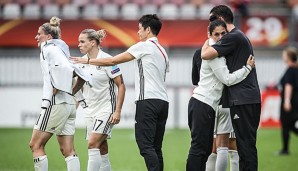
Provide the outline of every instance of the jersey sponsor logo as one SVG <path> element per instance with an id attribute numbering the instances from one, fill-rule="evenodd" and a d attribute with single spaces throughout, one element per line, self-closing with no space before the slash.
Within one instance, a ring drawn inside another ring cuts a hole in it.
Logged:
<path id="1" fill-rule="evenodd" d="M 233 118 L 234 119 L 239 119 L 240 118 L 236 113 Z"/>
<path id="2" fill-rule="evenodd" d="M 113 69 L 113 68 L 112 66 L 113 71 L 112 69 L 111 73 L 114 74 L 120 71 L 120 68 L 116 67 L 118 68 Z"/>

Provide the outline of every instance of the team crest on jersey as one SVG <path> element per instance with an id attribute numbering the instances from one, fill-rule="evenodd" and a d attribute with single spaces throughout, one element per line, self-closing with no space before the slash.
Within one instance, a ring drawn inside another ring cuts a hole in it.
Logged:
<path id="1" fill-rule="evenodd" d="M 114 74 L 120 71 L 120 70 L 121 69 L 116 66 L 112 66 L 112 70 L 111 73 Z"/>
<path id="2" fill-rule="evenodd" d="M 96 66 L 97 71 L 98 70 L 101 70 L 101 66 Z"/>

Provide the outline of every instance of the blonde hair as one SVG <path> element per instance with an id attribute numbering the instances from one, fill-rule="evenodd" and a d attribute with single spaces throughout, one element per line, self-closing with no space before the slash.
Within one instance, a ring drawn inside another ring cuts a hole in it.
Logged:
<path id="1" fill-rule="evenodd" d="M 50 34 L 51 35 L 53 39 L 59 39 L 61 38 L 61 34 L 60 25 L 61 19 L 60 19 L 57 17 L 52 17 L 50 20 L 50 22 L 45 23 L 41 26 L 43 30 L 44 30 L 46 34 Z"/>
<path id="2" fill-rule="evenodd" d="M 81 34 L 87 34 L 87 38 L 90 40 L 96 40 L 97 44 L 100 45 L 100 44 L 106 36 L 106 33 L 104 29 L 103 29 L 96 31 L 93 29 L 86 29 L 82 31 Z"/>

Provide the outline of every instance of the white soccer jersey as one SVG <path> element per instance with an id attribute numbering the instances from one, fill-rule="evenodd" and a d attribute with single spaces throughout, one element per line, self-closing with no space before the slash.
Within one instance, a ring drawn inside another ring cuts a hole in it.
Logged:
<path id="1" fill-rule="evenodd" d="M 136 58 L 135 67 L 135 83 L 136 97 L 136 101 L 140 100 L 149 99 L 160 99 L 168 102 L 168 96 L 167 96 L 165 80 L 166 76 L 166 72 L 168 71 L 169 62 L 167 54 L 162 46 L 158 43 L 158 39 L 155 37 L 149 39 L 144 42 L 140 42 L 130 47 L 127 51 L 129 53 Z"/>
<path id="2" fill-rule="evenodd" d="M 115 84 L 113 79 L 121 74 L 120 68 L 117 65 L 113 66 L 109 66 L 105 67 L 86 64 L 82 64 L 81 67 L 85 72 L 90 74 L 92 81 L 92 87 L 85 84 L 83 88 L 83 95 L 85 99 L 86 105 L 84 109 L 86 113 L 86 116 L 92 117 L 96 115 L 105 113 L 110 113 L 110 114 L 114 112 L 116 108 L 117 94 L 117 88 Z M 97 56 L 97 58 L 104 58 L 111 57 L 110 55 L 102 51 L 100 51 Z M 83 58 L 87 58 L 86 54 Z"/>

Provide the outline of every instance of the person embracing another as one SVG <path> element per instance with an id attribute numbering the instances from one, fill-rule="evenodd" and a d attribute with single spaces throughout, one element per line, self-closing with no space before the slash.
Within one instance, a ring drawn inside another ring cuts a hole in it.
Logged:
<path id="1" fill-rule="evenodd" d="M 240 158 L 239 165 L 241 171 L 258 171 L 258 158 L 256 145 L 257 135 L 257 130 L 260 122 L 261 106 L 261 96 L 257 78 L 256 69 L 254 68 L 248 76 L 240 83 L 230 87 L 226 86 L 223 92 L 223 108 L 230 107 L 230 110 L 233 127 L 237 138 L 236 141 L 238 152 Z M 228 34 L 224 36 L 214 45 L 210 46 L 207 40 L 203 46 L 201 54 L 202 59 L 207 60 L 213 59 L 219 56 L 225 56 L 226 58 L 228 69 L 233 72 L 241 68 L 246 62 L 249 55 L 253 54 L 253 48 L 250 41 L 245 35 L 245 34 L 235 27 L 233 23 L 234 17 L 230 8 L 224 5 L 217 5 L 210 12 L 210 16 L 209 20 L 212 21 L 216 19 L 219 19 L 225 22 L 227 26 Z"/>

